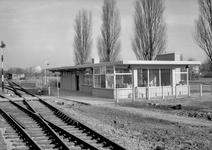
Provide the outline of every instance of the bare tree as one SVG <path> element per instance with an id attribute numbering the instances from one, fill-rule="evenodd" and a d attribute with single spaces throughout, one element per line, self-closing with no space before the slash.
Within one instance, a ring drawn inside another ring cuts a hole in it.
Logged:
<path id="1" fill-rule="evenodd" d="M 204 71 L 211 72 L 212 73 L 212 61 L 208 58 L 203 62 L 202 67 L 203 72 Z M 211 75 L 212 75 L 212 74 L 211 74 Z"/>
<path id="2" fill-rule="evenodd" d="M 198 0 L 200 13 L 199 16 L 198 20 L 195 21 L 195 28 L 194 37 L 195 41 L 200 48 L 205 52 L 211 62 L 212 62 L 212 1 L 210 0 Z M 212 63 L 210 63 L 208 64 L 212 64 Z"/>
<path id="3" fill-rule="evenodd" d="M 135 10 L 134 17 L 134 36 L 132 40 L 132 47 L 137 59 L 142 60 L 154 60 L 157 54 L 159 54 L 163 53 L 166 47 L 166 25 L 164 20 L 163 15 L 165 8 L 163 0 L 137 0 L 134 6 Z"/>
<path id="4" fill-rule="evenodd" d="M 116 1 L 114 0 L 104 0 L 103 6 L 102 9 L 103 13 L 102 14 L 102 22 L 103 20 L 101 31 L 101 36 L 99 37 L 98 38 L 97 46 L 98 50 L 98 54 L 100 58 L 101 62 L 111 62 L 119 59 L 120 55 L 120 50 L 121 46 L 120 42 L 121 24 L 121 20 L 120 18 L 118 9 L 116 7 Z"/>
<path id="5" fill-rule="evenodd" d="M 74 41 L 73 46 L 74 50 L 75 60 L 74 60 L 76 65 L 81 65 L 87 63 L 90 59 L 92 44 L 92 16 L 91 11 L 88 11 L 83 9 L 79 11 L 77 15 L 76 15 L 74 28 L 76 33 L 74 37 Z"/>

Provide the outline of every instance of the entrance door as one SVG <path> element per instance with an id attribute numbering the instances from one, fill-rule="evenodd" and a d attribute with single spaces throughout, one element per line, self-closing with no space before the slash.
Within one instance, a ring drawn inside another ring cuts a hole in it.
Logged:
<path id="1" fill-rule="evenodd" d="M 76 75 L 76 90 L 79 91 L 79 75 Z"/>

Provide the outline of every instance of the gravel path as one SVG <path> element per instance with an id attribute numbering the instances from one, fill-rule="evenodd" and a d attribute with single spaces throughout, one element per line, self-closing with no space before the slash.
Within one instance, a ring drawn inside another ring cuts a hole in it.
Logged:
<path id="1" fill-rule="evenodd" d="M 173 114 L 168 114 L 163 112 L 159 112 L 148 110 L 136 108 L 124 107 L 118 107 L 114 105 L 105 105 L 105 107 L 107 107 L 115 109 L 122 111 L 127 111 L 125 112 L 132 113 L 138 115 L 142 115 L 142 117 L 155 118 L 164 120 L 172 122 L 187 124 L 191 125 L 202 126 L 208 126 L 212 127 L 212 122 L 202 119 L 191 118 L 191 117 L 180 116 Z"/>

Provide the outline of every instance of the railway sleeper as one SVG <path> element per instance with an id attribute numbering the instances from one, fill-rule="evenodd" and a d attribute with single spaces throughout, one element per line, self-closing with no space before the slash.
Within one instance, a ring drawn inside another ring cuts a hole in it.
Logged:
<path id="1" fill-rule="evenodd" d="M 18 148 L 14 148 L 11 150 L 31 150 L 27 147 L 16 147 Z"/>
<path id="2" fill-rule="evenodd" d="M 27 147 L 26 143 L 21 142 L 23 143 L 12 143 L 12 146 L 17 147 Z"/>
<path id="3" fill-rule="evenodd" d="M 5 136 L 5 139 L 19 139 L 21 137 L 17 135 L 8 135 L 10 136 Z"/>
<path id="4" fill-rule="evenodd" d="M 42 136 L 43 137 L 32 137 L 33 140 L 37 141 L 46 140 L 46 137 Z"/>
<path id="5" fill-rule="evenodd" d="M 35 139 L 36 143 L 40 145 L 45 145 L 53 143 L 52 142 L 52 141 L 46 139 L 40 140 L 36 141 Z"/>
<path id="6" fill-rule="evenodd" d="M 57 147 L 53 145 L 48 145 L 50 144 L 46 145 L 41 145 L 40 147 L 43 149 L 55 149 Z"/>
<path id="7" fill-rule="evenodd" d="M 28 134 L 33 134 L 31 135 L 36 134 L 34 135 L 39 134 L 43 134 L 44 136 L 45 133 L 46 132 L 41 129 L 39 130 L 34 130 L 28 129 L 26 130 Z"/>
<path id="8" fill-rule="evenodd" d="M 46 135 L 42 132 L 39 133 L 35 132 L 29 132 L 28 134 L 31 136 L 35 137 L 44 136 Z"/>
<path id="9" fill-rule="evenodd" d="M 9 140 L 14 143 L 19 143 L 23 142 L 23 139 L 12 139 L 14 140 Z"/>
<path id="10" fill-rule="evenodd" d="M 14 130 L 5 130 L 5 134 L 10 134 L 11 133 L 15 134 L 17 132 Z"/>

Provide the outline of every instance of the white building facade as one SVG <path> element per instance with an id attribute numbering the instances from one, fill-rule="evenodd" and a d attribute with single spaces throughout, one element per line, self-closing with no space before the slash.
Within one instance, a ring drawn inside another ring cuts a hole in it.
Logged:
<path id="1" fill-rule="evenodd" d="M 126 60 L 113 62 L 99 63 L 71 66 L 66 67 L 52 68 L 48 69 L 49 71 L 56 72 L 60 72 L 61 77 L 60 81 L 61 89 L 69 90 L 74 91 L 81 91 L 85 92 L 90 93 L 95 96 L 115 99 L 118 97 L 119 99 L 132 98 L 144 98 L 174 95 L 177 94 L 179 95 L 188 94 L 189 85 L 188 70 L 189 66 L 197 66 L 202 63 L 199 61 L 184 61 L 176 60 L 177 56 L 172 56 L 175 60 L 160 60 L 160 56 L 154 61 L 130 60 Z M 175 52 L 171 55 L 177 55 Z M 167 58 L 171 58 L 168 55 Z M 164 56 L 161 57 L 164 59 Z"/>

